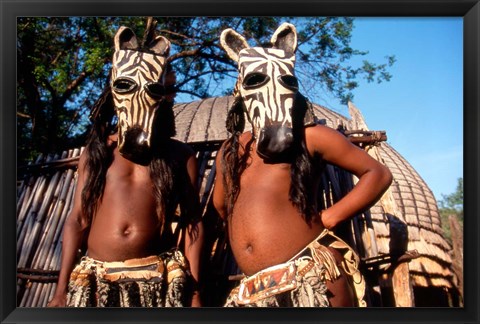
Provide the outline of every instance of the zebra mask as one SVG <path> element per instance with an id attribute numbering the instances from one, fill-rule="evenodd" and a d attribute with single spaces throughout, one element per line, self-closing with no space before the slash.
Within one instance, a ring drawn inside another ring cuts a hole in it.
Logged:
<path id="1" fill-rule="evenodd" d="M 250 47 L 244 37 L 231 29 L 227 29 L 222 32 L 220 39 L 220 44 L 230 58 L 238 63 L 239 76 L 235 88 L 234 94 L 236 98 L 234 105 L 229 113 L 227 124 L 229 131 L 243 131 L 244 123 L 241 118 L 245 112 L 251 125 L 257 148 L 257 154 L 265 160 L 276 161 L 290 160 L 295 144 L 294 128 L 315 125 L 313 110 L 307 101 L 298 91 L 298 81 L 294 74 L 295 56 L 297 45 L 297 37 L 296 28 L 292 24 L 284 23 L 276 30 L 271 39 L 272 48 Z"/>
<path id="2" fill-rule="evenodd" d="M 135 34 L 131 29 L 121 26 L 114 37 L 115 51 L 113 55 L 112 64 L 111 85 L 113 101 L 118 119 L 118 148 L 121 155 L 135 163 L 147 164 L 151 158 L 152 150 L 152 134 L 158 109 L 161 109 L 160 104 L 166 93 L 164 83 L 165 67 L 170 48 L 170 42 L 165 37 L 157 36 L 144 48 L 140 48 Z"/>

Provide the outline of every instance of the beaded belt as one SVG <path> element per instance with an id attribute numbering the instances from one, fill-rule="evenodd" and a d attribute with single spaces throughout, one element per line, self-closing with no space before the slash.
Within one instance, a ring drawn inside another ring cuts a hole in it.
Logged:
<path id="1" fill-rule="evenodd" d="M 124 262 L 102 262 L 101 266 L 97 270 L 97 275 L 105 280 L 112 281 L 119 281 L 158 280 L 162 279 L 164 272 L 164 264 L 161 258 L 157 256 L 152 256 L 145 258 L 128 260 Z"/>
<path id="2" fill-rule="evenodd" d="M 252 303 L 263 298 L 293 289 L 297 287 L 297 281 L 307 273 L 316 264 L 320 264 L 324 267 L 324 271 L 323 275 L 326 280 L 333 281 L 337 279 L 341 274 L 339 267 L 334 257 L 329 248 L 333 248 L 339 251 L 342 255 L 344 260 L 341 265 L 346 274 L 351 277 L 357 298 L 358 306 L 362 307 L 366 307 L 366 303 L 364 299 L 365 291 L 365 280 L 358 268 L 359 258 L 350 246 L 330 231 L 325 229 L 320 235 L 295 256 L 285 263 L 267 268 L 249 277 L 242 279 L 239 287 L 236 288 L 231 292 L 238 295 L 237 303 L 241 305 Z"/>
<path id="3" fill-rule="evenodd" d="M 264 298 L 294 289 L 297 287 L 297 280 L 306 273 L 314 266 L 314 262 L 312 260 L 304 259 L 299 259 L 294 261 L 290 261 L 282 264 L 273 266 L 260 271 L 254 275 L 243 279 L 238 288 L 238 298 L 237 303 L 241 305 L 249 304 Z"/>

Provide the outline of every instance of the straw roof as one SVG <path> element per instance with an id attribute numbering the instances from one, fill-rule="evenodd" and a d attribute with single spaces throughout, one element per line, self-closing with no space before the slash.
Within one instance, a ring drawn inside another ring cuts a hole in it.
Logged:
<path id="1" fill-rule="evenodd" d="M 416 285 L 425 287 L 432 286 L 442 286 L 450 288 L 452 283 L 451 258 L 449 252 L 451 248 L 449 244 L 444 238 L 437 203 L 430 189 L 421 177 L 403 157 L 388 144 L 382 144 L 381 155 L 393 175 L 394 179 L 391 188 L 394 197 L 401 212 L 400 220 L 408 226 L 408 250 L 418 250 L 420 257 L 411 261 L 409 265 L 412 278 Z M 382 207 L 374 206 L 371 211 L 379 248 L 379 252 L 388 252 L 390 241 L 390 236 L 388 224 L 382 214 Z"/>
<path id="2" fill-rule="evenodd" d="M 394 248 L 396 243 L 391 240 L 391 232 L 399 228 L 406 223 L 408 231 L 405 235 L 408 241 L 407 250 L 416 250 L 420 256 L 409 263 L 410 272 L 413 285 L 423 287 L 434 286 L 451 288 L 453 275 L 451 268 L 452 261 L 449 252 L 451 248 L 443 236 L 437 203 L 431 190 L 414 168 L 392 147 L 387 143 L 383 142 L 377 147 L 381 161 L 391 170 L 394 179 L 390 190 L 399 213 L 393 217 L 387 213 L 380 202 L 373 206 L 370 211 L 377 240 L 378 254 L 391 253 L 391 244 Z M 188 142 L 196 142 L 210 140 L 224 140 L 228 136 L 225 126 L 226 114 L 233 101 L 232 96 L 205 99 L 188 103 L 178 104 L 174 107 L 177 125 L 177 139 Z M 366 130 L 366 125 L 360 112 L 351 103 L 349 108 L 352 120 L 327 108 L 314 104 L 314 110 L 317 117 L 328 126 L 335 128 L 341 123 L 351 130 Z M 384 126 L 388 136 L 388 125 Z"/>
<path id="3" fill-rule="evenodd" d="M 229 136 L 225 126 L 228 109 L 233 102 L 233 97 L 227 96 L 225 97 L 214 97 L 188 103 L 181 103 L 174 106 L 174 112 L 176 124 L 176 138 L 181 141 L 188 142 L 198 142 L 214 140 L 224 140 Z"/>

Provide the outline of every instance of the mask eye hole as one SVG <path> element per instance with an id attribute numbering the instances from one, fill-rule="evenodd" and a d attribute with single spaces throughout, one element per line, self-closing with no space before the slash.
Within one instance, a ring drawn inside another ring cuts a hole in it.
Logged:
<path id="1" fill-rule="evenodd" d="M 145 90 L 151 97 L 155 99 L 159 99 L 165 95 L 165 87 L 161 84 L 157 82 L 151 82 L 149 83 L 148 83 L 144 86 Z"/>
<path id="2" fill-rule="evenodd" d="M 128 78 L 119 78 L 114 81 L 112 86 L 114 91 L 118 93 L 129 93 L 133 91 L 137 88 L 137 83 L 134 81 Z"/>
<path id="3" fill-rule="evenodd" d="M 297 78 L 291 75 L 281 75 L 283 76 L 279 76 L 278 80 L 282 85 L 291 90 L 298 91 L 298 82 Z"/>
<path id="4" fill-rule="evenodd" d="M 246 89 L 251 89 L 260 87 L 267 83 L 270 80 L 269 76 L 261 73 L 249 73 L 245 78 L 243 82 L 243 88 Z"/>

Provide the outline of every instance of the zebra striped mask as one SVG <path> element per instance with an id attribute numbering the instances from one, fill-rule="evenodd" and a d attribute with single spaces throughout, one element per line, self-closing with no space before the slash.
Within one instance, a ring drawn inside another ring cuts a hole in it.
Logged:
<path id="1" fill-rule="evenodd" d="M 112 62 L 111 89 L 118 120 L 118 147 L 120 155 L 136 163 L 147 164 L 151 156 L 152 136 L 157 110 L 165 94 L 165 89 L 163 80 L 166 60 L 170 47 L 170 42 L 162 36 L 157 36 L 149 45 L 147 49 L 140 50 L 138 44 L 136 36 L 131 29 L 122 26 L 117 32 L 114 39 L 115 47 Z"/>
<path id="2" fill-rule="evenodd" d="M 293 117 L 298 91 L 298 83 L 294 74 L 295 54 L 297 43 L 297 36 L 295 26 L 285 23 L 279 27 L 271 38 L 272 48 L 249 47 L 244 37 L 240 35 L 231 29 L 224 30 L 221 36 L 220 43 L 231 59 L 238 62 L 239 75 L 235 89 L 234 95 L 241 98 L 256 141 L 258 155 L 267 160 L 284 160 L 290 156 L 294 145 L 293 124 Z"/>

